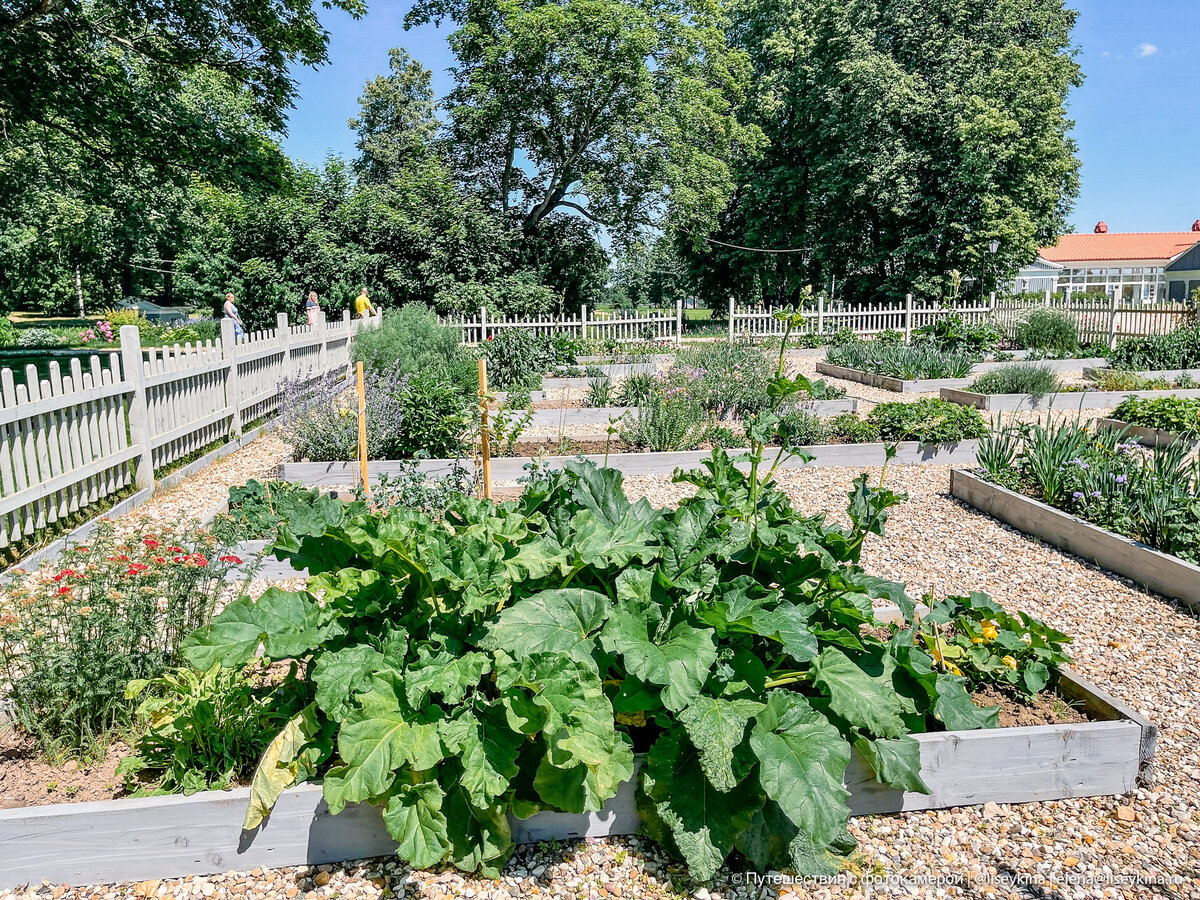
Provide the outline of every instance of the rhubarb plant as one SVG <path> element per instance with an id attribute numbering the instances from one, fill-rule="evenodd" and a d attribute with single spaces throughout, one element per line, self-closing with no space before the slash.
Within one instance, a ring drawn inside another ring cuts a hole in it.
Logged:
<path id="1" fill-rule="evenodd" d="M 858 477 L 849 496 L 849 528 L 799 513 L 770 477 L 788 449 L 763 457 L 778 418 L 767 409 L 750 423 L 754 445 L 741 461 L 716 449 L 700 471 L 675 475 L 697 490 L 672 510 L 627 499 L 620 473 L 581 462 L 535 475 L 517 500 L 498 503 L 458 497 L 438 520 L 410 508 L 332 516 L 324 530 L 281 527 L 275 553 L 312 573 L 305 590 L 238 599 L 186 641 L 184 653 L 195 666 L 242 666 L 257 656 L 296 661 L 312 688 L 311 703 L 276 737 L 255 774 L 247 826 L 257 825 L 286 786 L 320 778 L 331 813 L 354 803 L 376 803 L 406 862 L 420 868 L 444 863 L 497 877 L 513 848 L 509 819 L 550 810 L 574 813 L 599 810 L 635 772 L 635 752 L 646 752 L 636 799 L 647 833 L 685 861 L 694 878 L 709 879 L 735 848 L 757 867 L 828 873 L 851 847 L 844 773 L 854 751 L 867 760 L 879 781 L 907 791 L 925 791 L 915 731 L 994 727 L 997 711 L 974 705 L 966 676 L 949 671 L 911 627 L 885 626 L 874 618 L 874 600 L 887 599 L 911 620 L 914 608 L 902 585 L 869 575 L 858 564 L 865 538 L 883 532 L 889 508 L 904 498 Z M 776 407 L 802 386 L 781 374 L 771 394 Z"/>

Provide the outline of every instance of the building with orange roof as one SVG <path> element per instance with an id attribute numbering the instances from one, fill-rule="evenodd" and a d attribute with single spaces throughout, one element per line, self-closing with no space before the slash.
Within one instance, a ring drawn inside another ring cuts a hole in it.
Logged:
<path id="1" fill-rule="evenodd" d="M 1055 245 L 1041 248 L 1034 262 L 1022 268 L 1015 279 L 1014 287 L 1017 292 L 1062 292 L 1068 295 L 1100 292 L 1127 301 L 1153 302 L 1167 300 L 1185 300 L 1200 284 L 1200 220 L 1196 220 L 1190 231 L 1143 233 L 1112 233 L 1105 222 L 1098 223 L 1091 234 L 1064 234 Z"/>

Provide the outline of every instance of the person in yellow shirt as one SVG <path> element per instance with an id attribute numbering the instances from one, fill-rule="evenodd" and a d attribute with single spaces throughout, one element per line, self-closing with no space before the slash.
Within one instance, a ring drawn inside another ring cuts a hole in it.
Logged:
<path id="1" fill-rule="evenodd" d="M 364 286 L 355 301 L 355 307 L 357 315 L 362 318 L 373 316 L 378 314 L 378 310 L 372 303 L 367 294 L 367 288 Z"/>

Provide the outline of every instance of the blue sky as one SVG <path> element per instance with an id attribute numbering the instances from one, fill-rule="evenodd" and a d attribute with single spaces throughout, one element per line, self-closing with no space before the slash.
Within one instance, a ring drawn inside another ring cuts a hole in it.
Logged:
<path id="1" fill-rule="evenodd" d="M 1075 0 L 1080 14 L 1074 35 L 1085 77 L 1084 86 L 1072 94 L 1070 104 L 1082 166 L 1080 196 L 1069 219 L 1078 231 L 1090 231 L 1098 219 L 1104 219 L 1112 231 L 1186 231 L 1200 215 L 1200 3 L 1195 0 Z M 321 13 L 331 33 L 330 64 L 318 70 L 298 70 L 299 96 L 284 146 L 292 156 L 317 165 L 330 153 L 353 155 L 353 136 L 345 121 L 355 114 L 363 82 L 386 69 L 388 48 L 402 45 L 433 72 L 435 91 L 442 97 L 451 84 L 447 69 L 454 62 L 445 42 L 448 29 L 429 26 L 405 32 L 402 18 L 409 4 L 370 0 L 370 13 L 358 22 L 339 12 Z"/>

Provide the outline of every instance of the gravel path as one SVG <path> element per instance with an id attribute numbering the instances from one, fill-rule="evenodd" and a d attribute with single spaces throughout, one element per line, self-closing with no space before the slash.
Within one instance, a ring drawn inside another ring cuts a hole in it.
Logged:
<path id="1" fill-rule="evenodd" d="M 0 896 L 81 897 L 331 898 L 368 897 L 510 900 L 521 897 L 597 900 L 692 896 L 700 900 L 738 900 L 768 896 L 807 898 L 902 896 L 926 897 L 1087 898 L 1200 897 L 1200 637 L 1200 623 L 1174 603 L 1021 535 L 949 498 L 946 467 L 913 466 L 890 469 L 888 485 L 909 494 L 908 502 L 893 510 L 886 538 L 869 540 L 863 562 L 869 571 L 907 582 L 911 595 L 985 590 L 1010 608 L 1023 609 L 1076 636 L 1075 666 L 1082 674 L 1160 725 L 1156 783 L 1130 796 L 902 814 L 855 819 L 850 827 L 861 846 L 841 879 L 827 885 L 747 885 L 744 876 L 725 870 L 708 886 L 693 885 L 653 844 L 633 838 L 521 847 L 500 882 L 466 878 L 454 872 L 411 872 L 392 859 L 317 867 L 294 867 L 158 882 L 88 888 L 37 886 L 19 894 L 0 891 Z M 783 473 L 781 482 L 801 510 L 843 521 L 845 494 L 858 470 L 825 468 Z M 687 490 L 663 476 L 627 478 L 628 493 L 660 503 L 675 503 Z M 270 457 L 264 446 L 246 471 L 265 471 Z M 880 879 L 872 884 L 853 880 L 863 876 Z"/>

